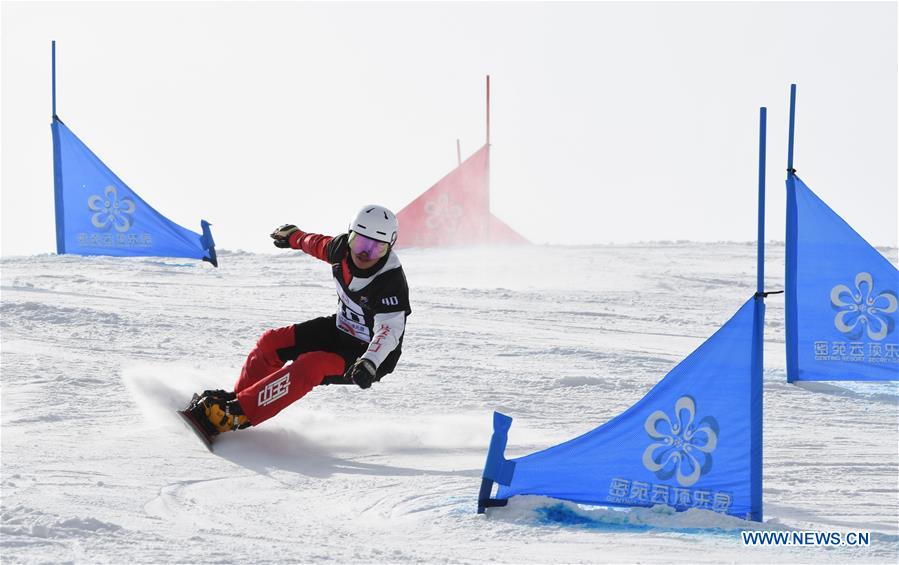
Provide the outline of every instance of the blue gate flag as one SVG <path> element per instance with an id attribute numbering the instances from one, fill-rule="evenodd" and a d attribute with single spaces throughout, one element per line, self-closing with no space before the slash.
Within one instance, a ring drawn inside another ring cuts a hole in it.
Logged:
<path id="1" fill-rule="evenodd" d="M 479 512 L 485 507 L 502 505 L 502 500 L 517 495 L 541 495 L 588 505 L 649 507 L 660 503 L 681 510 L 700 508 L 758 521 L 762 520 L 762 421 L 761 332 L 755 331 L 763 326 L 764 302 L 760 296 L 749 299 L 724 326 L 672 370 L 636 404 L 608 422 L 575 439 L 517 459 L 505 460 L 502 455 L 511 418 L 495 413 L 494 434 L 485 470 Z M 490 481 L 499 483 L 496 500 L 489 499 Z"/>
<path id="2" fill-rule="evenodd" d="M 899 333 L 897 329 L 897 291 L 899 287 L 899 272 L 892 264 L 806 186 L 798 176 L 791 174 L 787 180 L 786 303 L 787 381 L 876 381 L 899 380 Z"/>
<path id="3" fill-rule="evenodd" d="M 171 221 L 154 209 L 134 192 L 117 176 L 59 119 L 55 117 L 51 126 L 53 134 L 57 252 L 85 255 L 182 257 L 207 260 L 217 267 L 217 259 L 209 223 L 201 219 L 201 235 Z"/>

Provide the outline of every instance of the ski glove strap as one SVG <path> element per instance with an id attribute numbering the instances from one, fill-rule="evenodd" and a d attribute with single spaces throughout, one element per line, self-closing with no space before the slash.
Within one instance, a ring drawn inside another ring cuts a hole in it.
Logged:
<path id="1" fill-rule="evenodd" d="M 362 389 L 370 388 L 375 379 L 376 373 L 376 369 L 373 363 L 369 359 L 359 358 L 347 371 L 345 376 L 350 379 Z"/>

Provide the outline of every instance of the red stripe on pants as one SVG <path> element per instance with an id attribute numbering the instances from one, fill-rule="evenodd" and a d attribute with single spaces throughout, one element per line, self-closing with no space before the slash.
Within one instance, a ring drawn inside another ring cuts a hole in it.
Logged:
<path id="1" fill-rule="evenodd" d="M 341 356 L 330 352 L 317 351 L 302 354 L 292 363 L 241 389 L 235 388 L 238 402 L 251 423 L 257 425 L 273 416 L 308 393 L 312 388 L 320 384 L 326 375 L 342 375 L 345 363 Z M 238 382 L 238 386 L 244 379 L 245 369 Z"/>

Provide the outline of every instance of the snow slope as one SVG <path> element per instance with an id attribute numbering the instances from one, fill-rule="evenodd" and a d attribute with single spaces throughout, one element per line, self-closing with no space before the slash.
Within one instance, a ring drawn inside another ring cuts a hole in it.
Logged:
<path id="1" fill-rule="evenodd" d="M 221 268 L 185 261 L 42 255 L 2 259 L 2 512 L 0 542 L 3 563 L 333 562 L 718 562 L 895 563 L 899 557 L 899 386 L 895 383 L 785 384 L 782 296 L 769 296 L 766 326 L 764 524 L 753 524 L 703 511 L 589 509 L 540 498 L 515 499 L 509 507 L 477 516 L 475 502 L 495 408 L 515 417 L 506 454 L 514 458 L 586 432 L 629 407 L 732 314 L 755 290 L 755 244 L 658 243 L 631 245 L 401 252 L 414 306 L 398 371 L 367 391 L 341 386 L 321 387 L 260 427 L 223 436 L 211 455 L 171 412 L 197 390 L 232 386 L 247 351 L 265 329 L 331 313 L 336 302 L 328 266 L 293 251 L 271 254 L 221 253 Z M 744 547 L 741 529 L 872 531 L 869 547 Z M 783 246 L 768 245 L 768 290 L 782 289 Z M 885 250 L 895 263 L 896 249 Z"/>

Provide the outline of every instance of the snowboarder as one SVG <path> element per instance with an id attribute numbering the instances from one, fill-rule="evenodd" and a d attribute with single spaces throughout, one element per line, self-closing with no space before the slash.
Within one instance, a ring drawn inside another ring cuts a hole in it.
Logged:
<path id="1" fill-rule="evenodd" d="M 297 249 L 331 264 L 339 301 L 336 314 L 266 331 L 248 355 L 232 392 L 209 390 L 195 395 L 183 415 L 204 433 L 207 442 L 220 433 L 258 425 L 308 393 L 313 387 L 323 384 L 355 384 L 364 390 L 394 370 L 400 357 L 406 319 L 411 312 L 406 279 L 399 259 L 393 249 L 397 236 L 398 223 L 395 214 L 382 206 L 370 205 L 362 208 L 350 224 L 348 232 L 334 237 L 304 232 L 291 224 L 282 225 L 271 234 L 275 247 Z"/>

